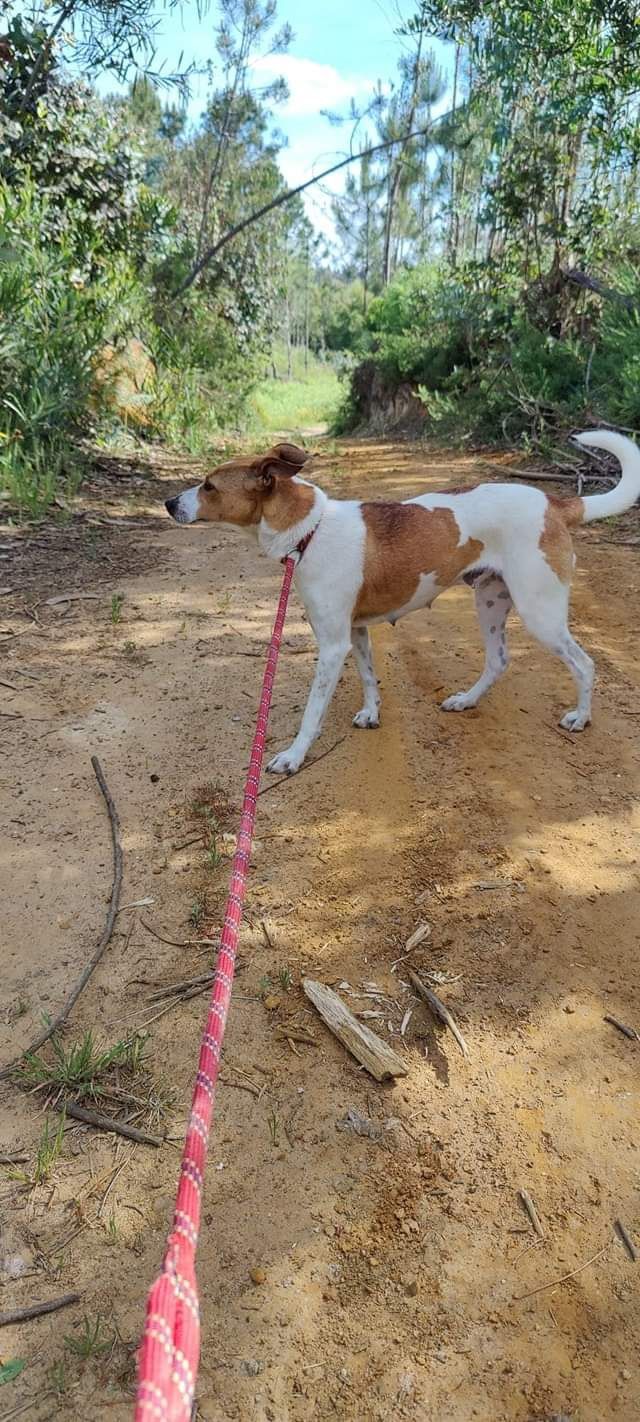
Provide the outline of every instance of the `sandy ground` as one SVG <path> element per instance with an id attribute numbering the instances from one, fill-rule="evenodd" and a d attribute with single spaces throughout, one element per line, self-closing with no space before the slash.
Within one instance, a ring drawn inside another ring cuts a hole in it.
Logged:
<path id="1" fill-rule="evenodd" d="M 614 1231 L 619 1218 L 640 1247 L 639 1046 L 603 1020 L 606 1013 L 638 1028 L 640 688 L 637 517 L 582 534 L 572 623 L 599 666 L 594 728 L 574 740 L 555 724 L 572 699 L 565 671 L 513 624 L 511 672 L 475 713 L 444 717 L 436 703 L 475 678 L 482 659 L 470 593 L 458 588 L 427 613 L 374 633 L 384 721 L 377 734 L 350 728 L 360 702 L 354 667 L 348 664 L 316 752 L 332 753 L 261 799 L 253 870 L 212 1144 L 199 1261 L 204 1334 L 196 1416 L 209 1422 L 410 1419 L 444 1422 L 594 1422 L 640 1418 L 638 1270 Z M 161 460 L 149 469 L 122 462 L 98 474 L 60 524 L 0 534 L 2 670 L 2 997 L 0 1062 L 15 1056 L 59 1004 L 98 940 L 111 884 L 110 829 L 89 761 L 98 754 L 120 814 L 125 860 L 124 905 L 151 898 L 150 905 L 121 911 L 109 951 L 73 1014 L 66 1049 L 89 1028 L 102 1047 L 128 1037 L 158 1012 L 154 989 L 205 971 L 211 954 L 197 939 L 218 926 L 279 572 L 234 534 L 205 527 L 179 531 L 165 519 L 160 500 L 191 473 Z M 15 1170 L 30 1176 L 46 1113 L 43 1095 L 0 1085 L 0 1152 L 26 1153 L 23 1166 L 0 1166 L 0 1311 L 78 1289 L 82 1300 L 66 1311 L 0 1332 L 0 1362 L 23 1359 L 23 1374 L 0 1387 L 0 1418 L 125 1420 L 131 1416 L 135 1341 L 170 1219 L 205 998 L 196 996 L 149 1024 L 145 1064 L 104 1078 L 113 1095 L 100 1105 L 170 1137 L 157 1151 L 69 1123 L 48 1180 L 30 1188 Z M 372 442 L 328 447 L 321 481 L 334 492 L 396 497 L 491 473 L 482 461 Z M 407 1060 L 407 1078 L 382 1088 L 366 1077 L 317 1019 L 299 988 L 304 974 L 332 983 Z M 312 638 L 293 599 L 269 728 L 274 750 L 290 742 L 312 670 Z M 412 964 L 450 1005 L 470 1047 L 468 1059 L 411 993 L 405 972 Z M 377 1141 L 338 1128 L 350 1107 L 385 1127 Z M 538 1241 L 517 1196 L 527 1189 L 545 1226 Z M 407 959 L 403 945 L 422 921 L 431 933 Z M 75 589 L 97 597 L 48 607 L 46 599 Z M 311 1031 L 316 1044 L 286 1043 L 293 1024 Z"/>

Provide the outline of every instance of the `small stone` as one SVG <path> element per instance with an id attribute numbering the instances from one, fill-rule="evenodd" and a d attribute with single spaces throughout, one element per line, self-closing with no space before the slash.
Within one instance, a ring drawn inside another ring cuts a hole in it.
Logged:
<path id="1" fill-rule="evenodd" d="M 412 1298 L 417 1296 L 418 1292 L 418 1281 L 415 1279 L 410 1279 L 405 1285 L 405 1293 L 407 1296 Z"/>
<path id="2" fill-rule="evenodd" d="M 252 1283 L 256 1286 L 263 1285 L 267 1279 L 266 1271 L 260 1267 L 252 1267 L 250 1271 L 250 1276 Z"/>
<path id="3" fill-rule="evenodd" d="M 264 997 L 263 1002 L 267 1011 L 276 1011 L 280 1006 L 281 1001 L 280 997 L 274 994 L 269 994 Z"/>
<path id="4" fill-rule="evenodd" d="M 576 1005 L 570 1001 L 565 1004 L 563 1009 L 566 1014 L 574 1014 L 576 1010 Z"/>
<path id="5" fill-rule="evenodd" d="M 264 1365 L 261 1360 L 253 1359 L 242 1360 L 240 1365 L 240 1369 L 246 1376 L 255 1377 L 259 1375 L 263 1370 Z"/>
<path id="6" fill-rule="evenodd" d="M 158 783 L 160 778 L 157 773 L 151 773 L 149 778 L 150 778 L 151 783 L 156 784 Z"/>

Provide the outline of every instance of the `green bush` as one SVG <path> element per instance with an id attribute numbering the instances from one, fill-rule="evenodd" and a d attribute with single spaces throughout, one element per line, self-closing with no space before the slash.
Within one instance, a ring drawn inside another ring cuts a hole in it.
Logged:
<path id="1" fill-rule="evenodd" d="M 75 472 L 69 437 L 85 422 L 92 382 L 93 361 L 103 341 L 114 293 L 106 280 L 87 282 L 77 266 L 75 246 L 63 233 L 57 243 L 42 243 L 40 234 L 51 218 L 48 204 L 36 195 L 33 183 L 28 182 L 16 193 L 0 183 L 0 486 L 22 512 L 35 513 L 49 502 L 58 486 Z"/>

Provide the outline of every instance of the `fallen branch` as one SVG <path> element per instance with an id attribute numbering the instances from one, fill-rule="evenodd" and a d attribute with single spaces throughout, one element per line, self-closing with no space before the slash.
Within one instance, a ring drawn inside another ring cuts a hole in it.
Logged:
<path id="1" fill-rule="evenodd" d="M 386 1043 L 358 1021 L 335 992 L 324 984 L 308 979 L 303 979 L 302 985 L 306 996 L 312 1003 L 329 1029 L 347 1049 L 376 1080 L 381 1081 L 390 1078 L 407 1075 L 407 1064 Z"/>
<path id="2" fill-rule="evenodd" d="M 407 974 L 413 986 L 430 1008 L 434 1014 L 443 1024 L 447 1026 L 454 1036 L 464 1056 L 469 1057 L 469 1050 L 465 1040 L 449 1010 L 431 989 L 427 988 L 414 971 L 408 970 Z"/>
<path id="3" fill-rule="evenodd" d="M 198 258 L 188 275 L 173 293 L 171 298 L 176 299 L 189 289 L 200 273 L 226 246 L 251 225 L 311 187 L 347 166 L 398 145 L 405 145 L 415 138 L 430 137 L 433 131 L 433 125 L 428 128 L 406 133 L 360 151 L 353 153 L 293 188 L 287 189 L 245 217 L 225 233 Z M 450 115 L 442 113 L 435 122 L 444 123 Z"/>
<path id="4" fill-rule="evenodd" d="M 82 1295 L 76 1291 L 63 1295 L 56 1299 L 9 1311 L 0 1312 L 0 1327 L 6 1326 L 22 1322 L 57 1311 L 79 1301 Z"/>
<path id="5" fill-rule="evenodd" d="M 64 1102 L 64 1109 L 67 1116 L 98 1129 L 112 1132 L 140 1144 L 146 1144 L 158 1148 L 163 1144 L 163 1139 L 137 1129 L 122 1121 L 85 1108 L 74 1102 Z"/>
<path id="6" fill-rule="evenodd" d="M 541 1240 L 544 1238 L 545 1232 L 532 1199 L 526 1190 L 519 1188 L 518 1195 L 528 1215 L 535 1232 Z"/>
<path id="7" fill-rule="evenodd" d="M 610 1243 L 603 1248 L 591 1257 L 582 1265 L 557 1279 L 548 1282 L 524 1294 L 514 1296 L 514 1301 L 519 1301 L 527 1299 L 539 1293 L 558 1286 L 563 1283 L 577 1276 L 609 1251 L 611 1247 Z"/>
<path id="8" fill-rule="evenodd" d="M 317 764 L 330 754 L 347 739 L 346 735 L 342 735 L 334 744 L 321 754 L 308 761 L 304 762 L 295 775 L 297 775 Z M 278 788 L 285 782 L 291 781 L 294 777 L 290 775 L 284 775 L 272 784 L 265 787 L 258 792 L 258 797 Z"/>
<path id="9" fill-rule="evenodd" d="M 590 291 L 600 296 L 605 300 L 615 302 L 623 306 L 629 311 L 635 311 L 640 305 L 640 298 L 636 295 L 625 293 L 607 286 L 597 278 L 584 271 L 577 268 L 572 268 L 561 273 L 565 281 L 582 289 Z"/>
<path id="10" fill-rule="evenodd" d="M 97 757 L 92 755 L 91 763 L 107 807 L 110 821 L 113 850 L 113 879 L 109 906 L 105 926 L 98 944 L 89 962 L 80 976 L 59 1013 L 41 1034 L 13 1060 L 0 1069 L 0 1080 L 10 1075 L 26 1055 L 35 1053 L 65 1024 L 75 1004 L 100 961 L 111 938 L 120 898 L 123 872 L 123 858 L 119 835 L 119 822 L 116 809 Z"/>

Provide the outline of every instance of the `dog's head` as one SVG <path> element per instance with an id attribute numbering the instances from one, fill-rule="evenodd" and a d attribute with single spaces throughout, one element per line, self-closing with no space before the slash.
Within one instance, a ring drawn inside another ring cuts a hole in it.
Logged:
<path id="1" fill-rule="evenodd" d="M 221 465 L 208 474 L 203 482 L 166 501 L 166 508 L 177 523 L 192 523 L 196 521 L 212 521 L 244 527 L 259 524 L 264 512 L 265 504 L 275 496 L 280 482 L 289 480 L 298 473 L 311 457 L 308 452 L 292 444 L 280 443 L 263 456 L 237 457 Z"/>

